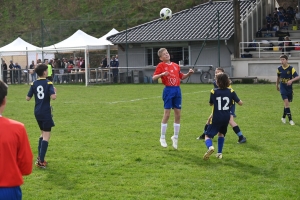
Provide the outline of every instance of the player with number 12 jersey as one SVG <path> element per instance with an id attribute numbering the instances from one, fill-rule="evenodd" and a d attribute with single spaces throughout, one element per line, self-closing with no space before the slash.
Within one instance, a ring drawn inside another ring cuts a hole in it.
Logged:
<path id="1" fill-rule="evenodd" d="M 239 102 L 240 100 L 237 96 L 235 92 L 232 88 L 228 88 L 224 89 L 215 88 L 211 90 L 210 100 L 209 103 L 214 105 L 213 108 L 212 120 L 211 124 L 228 124 L 228 123 L 230 119 L 230 106 L 231 108 L 233 101 L 231 100 L 234 100 L 234 102 Z"/>

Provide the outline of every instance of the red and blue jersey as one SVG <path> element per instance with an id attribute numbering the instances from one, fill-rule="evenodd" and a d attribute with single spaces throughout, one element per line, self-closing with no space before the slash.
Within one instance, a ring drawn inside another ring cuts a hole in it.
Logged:
<path id="1" fill-rule="evenodd" d="M 230 117 L 230 109 L 234 100 L 234 102 L 239 102 L 240 100 L 237 96 L 235 92 L 232 88 L 228 88 L 224 89 L 215 88 L 211 90 L 211 93 L 209 103 L 213 104 L 212 123 L 213 124 L 220 124 L 220 125 L 224 124 L 228 124 Z"/>
<path id="2" fill-rule="evenodd" d="M 45 120 L 52 119 L 51 113 L 50 100 L 50 95 L 55 94 L 54 87 L 52 82 L 44 78 L 39 78 L 39 79 L 31 83 L 31 86 L 29 91 L 27 95 L 28 97 L 32 97 L 34 94 L 35 100 L 35 106 L 34 113 L 37 120 Z"/>
<path id="3" fill-rule="evenodd" d="M 23 179 L 22 175 L 29 175 L 32 171 L 32 164 L 33 156 L 31 148 L 29 142 L 27 133 L 24 124 L 21 123 L 14 120 L 3 117 L 0 117 L 0 178 L 0 188 L 7 187 L 12 187 L 19 186 L 23 184 Z M 2 199 L 1 196 L 0 194 L 0 199 Z"/>
<path id="4" fill-rule="evenodd" d="M 162 62 L 158 64 L 154 73 L 154 75 L 157 75 L 167 71 L 170 73 L 168 75 L 164 76 L 161 77 L 162 81 L 162 83 L 166 86 L 180 86 L 180 82 L 183 76 L 183 74 L 180 70 L 180 66 L 177 64 L 172 62 L 168 63 L 166 63 Z"/>

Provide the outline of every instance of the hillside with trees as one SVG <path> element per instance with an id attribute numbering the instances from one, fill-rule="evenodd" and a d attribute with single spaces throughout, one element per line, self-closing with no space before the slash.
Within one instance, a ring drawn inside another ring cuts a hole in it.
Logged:
<path id="1" fill-rule="evenodd" d="M 57 1 L 43 0 L 14 0 L 12 1 L 0 0 L 2 9 L 0 13 L 0 22 L 2 26 L 0 30 L 0 46 L 4 46 L 19 37 L 32 44 L 38 46 L 47 46 L 58 42 L 68 37 L 79 29 L 97 38 L 101 37 L 113 28 L 121 31 L 134 26 L 159 18 L 159 10 L 164 7 L 169 7 L 174 13 L 206 2 L 209 0 L 174 0 L 170 1 L 156 0 L 61 0 Z"/>

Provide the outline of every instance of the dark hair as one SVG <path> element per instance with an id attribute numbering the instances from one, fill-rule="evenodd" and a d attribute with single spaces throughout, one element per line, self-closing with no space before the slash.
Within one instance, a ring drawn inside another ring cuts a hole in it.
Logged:
<path id="1" fill-rule="evenodd" d="M 280 58 L 285 58 L 287 61 L 288 59 L 287 55 L 281 55 Z"/>
<path id="2" fill-rule="evenodd" d="M 229 87 L 230 83 L 229 76 L 228 78 L 227 74 L 223 73 L 220 73 L 216 75 L 216 80 L 217 84 L 220 89 L 225 89 Z"/>
<path id="3" fill-rule="evenodd" d="M 37 67 L 35 69 L 35 71 L 39 77 L 43 76 L 44 70 L 45 72 L 48 68 L 49 67 L 45 64 L 41 64 L 37 65 Z"/>
<path id="4" fill-rule="evenodd" d="M 0 106 L 1 106 L 5 97 L 6 95 L 7 97 L 7 92 L 8 88 L 7 84 L 0 80 Z"/>

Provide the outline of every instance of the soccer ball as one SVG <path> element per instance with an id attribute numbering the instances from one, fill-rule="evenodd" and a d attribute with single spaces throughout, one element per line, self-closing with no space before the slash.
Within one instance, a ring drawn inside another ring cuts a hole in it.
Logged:
<path id="1" fill-rule="evenodd" d="M 171 9 L 167 8 L 163 8 L 163 10 L 162 8 L 160 12 L 160 16 L 163 20 L 167 20 L 171 18 L 172 17 L 172 13 Z"/>

